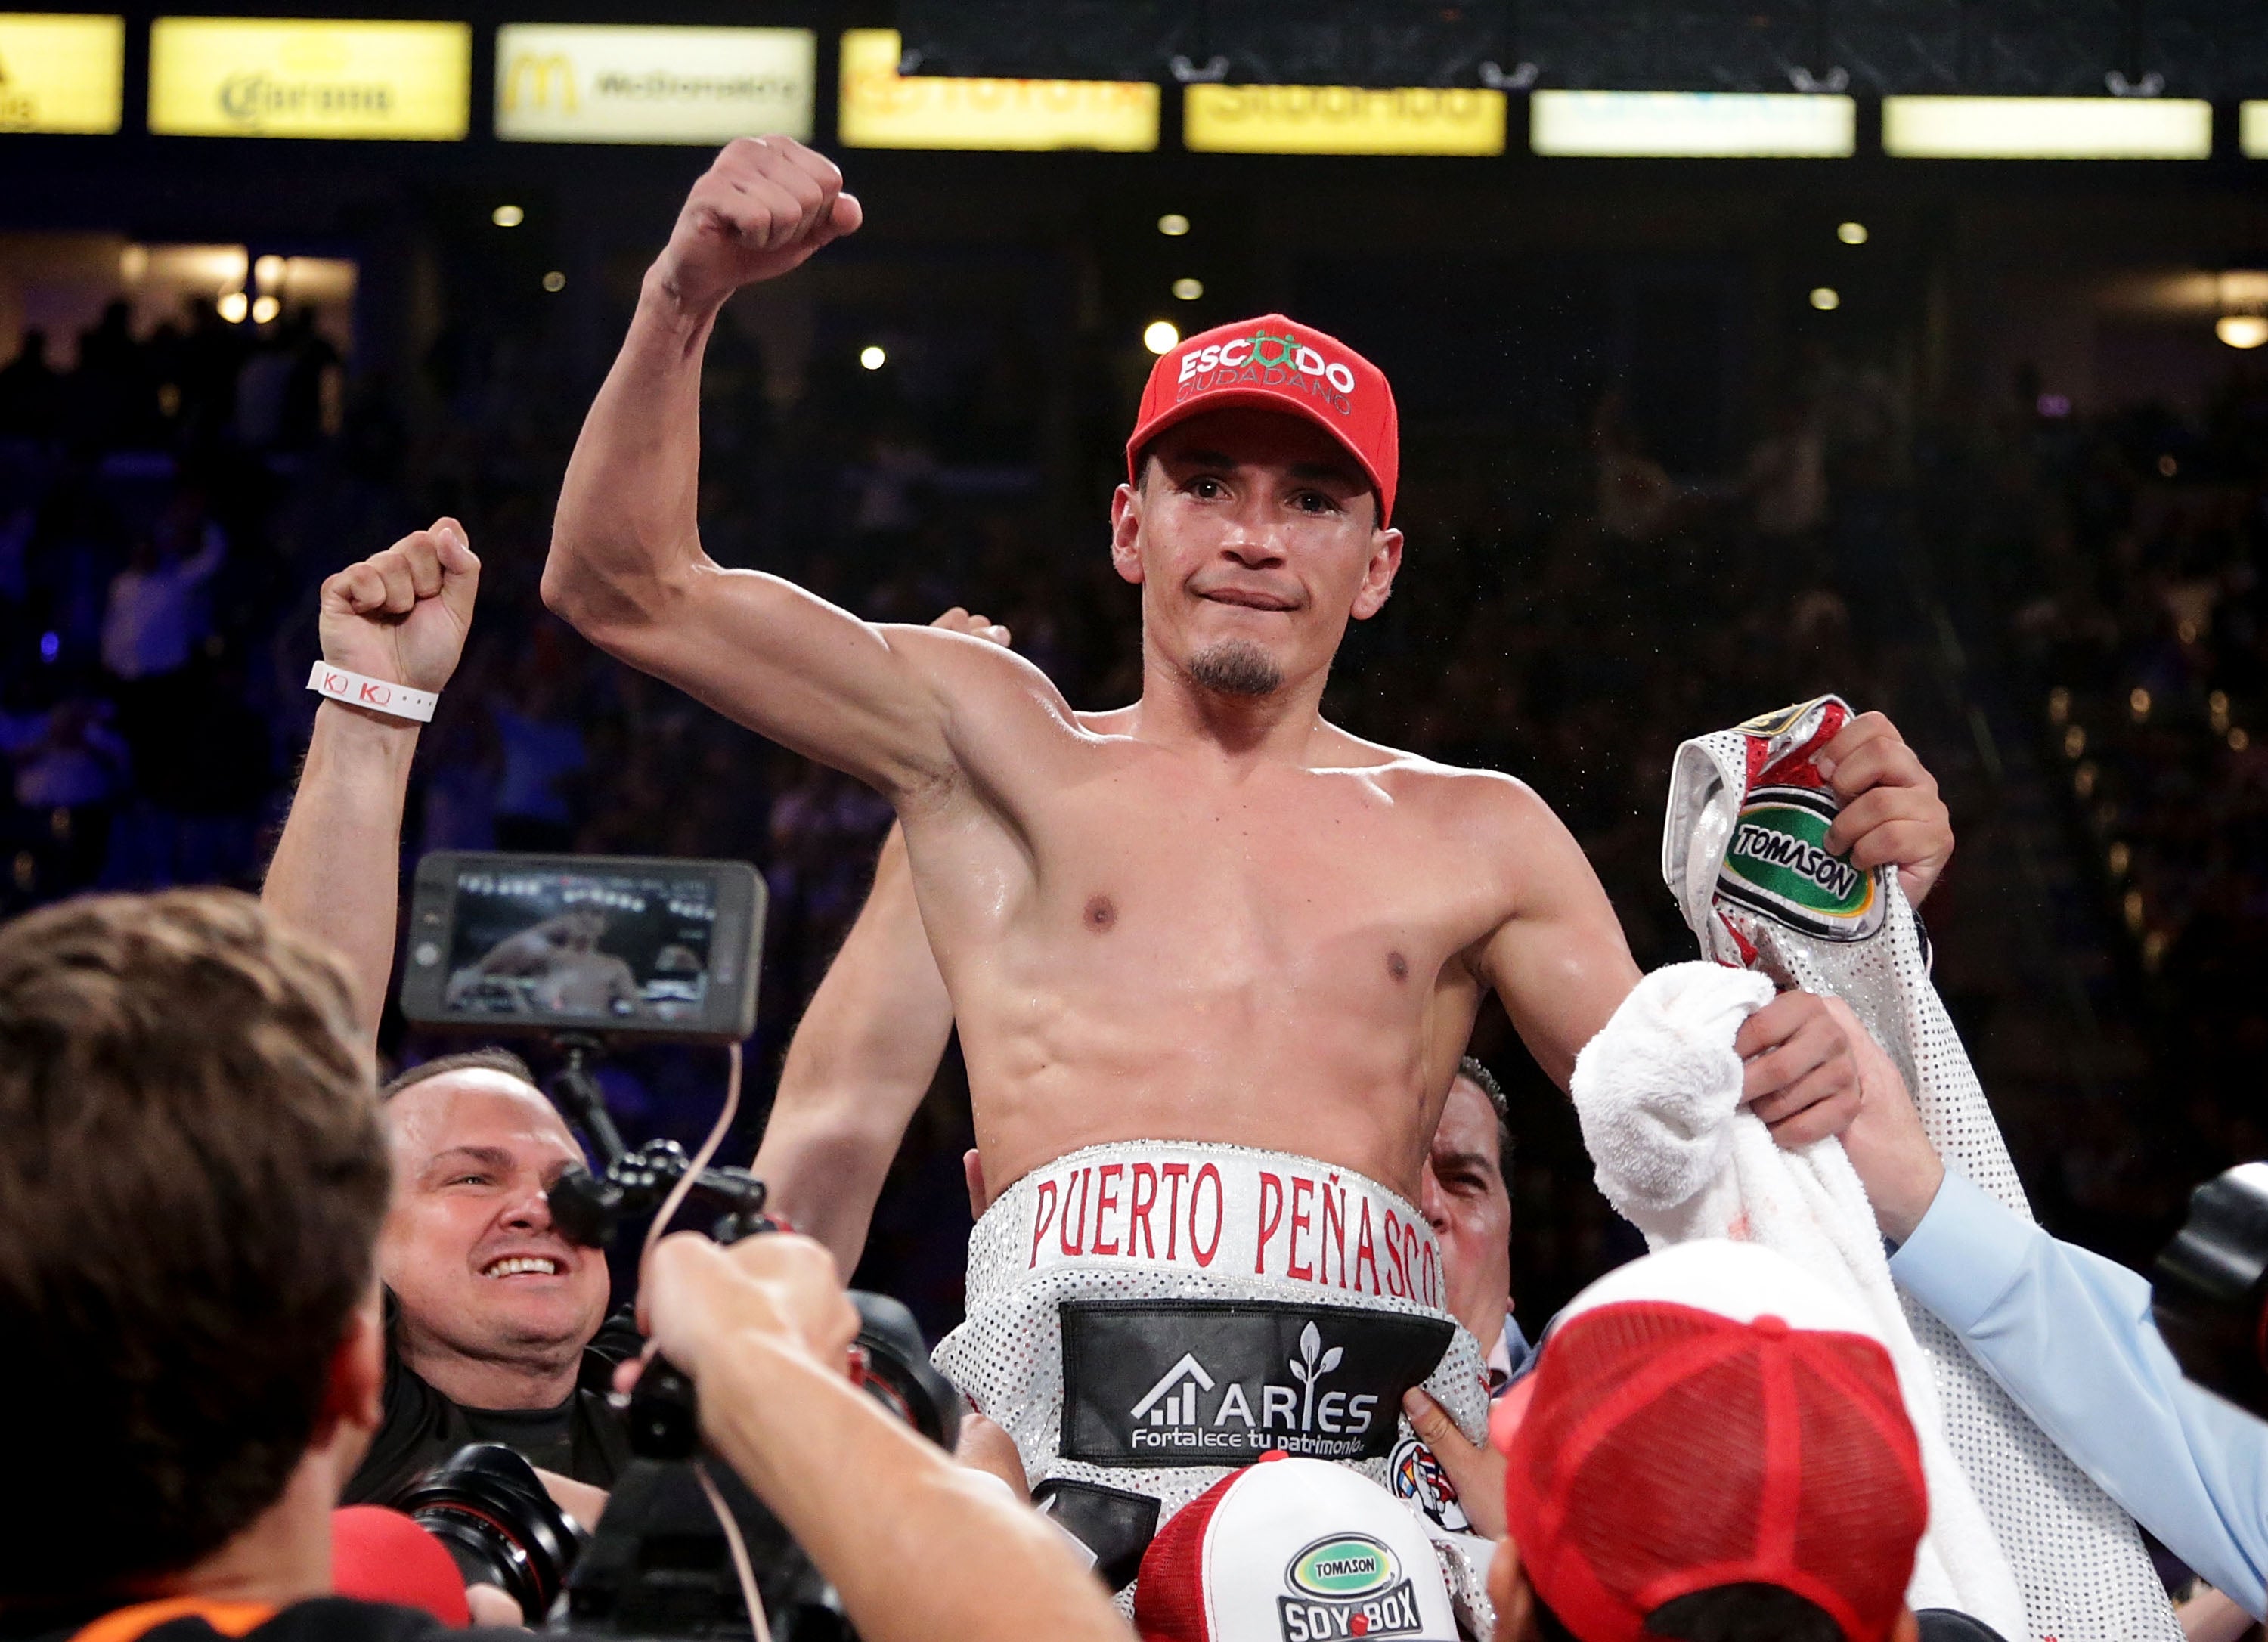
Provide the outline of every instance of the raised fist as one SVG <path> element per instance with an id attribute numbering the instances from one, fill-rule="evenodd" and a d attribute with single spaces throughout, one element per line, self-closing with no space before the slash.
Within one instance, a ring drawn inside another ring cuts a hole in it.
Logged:
<path id="1" fill-rule="evenodd" d="M 420 690 L 438 692 L 447 683 L 457 666 L 471 621 L 481 570 L 460 524 L 446 517 L 325 580 L 319 594 L 319 633 L 324 661 L 364 675 Z"/>
<path id="2" fill-rule="evenodd" d="M 665 290 L 682 306 L 697 309 L 720 303 L 738 287 L 778 276 L 800 265 L 821 247 L 858 229 L 863 216 L 856 197 L 843 192 L 842 173 L 830 160 L 790 137 L 739 137 L 726 146 L 691 191 L 654 271 Z"/>

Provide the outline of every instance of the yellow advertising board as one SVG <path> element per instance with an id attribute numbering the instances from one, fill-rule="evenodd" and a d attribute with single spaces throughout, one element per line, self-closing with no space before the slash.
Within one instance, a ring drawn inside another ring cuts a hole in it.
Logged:
<path id="1" fill-rule="evenodd" d="M 577 143 L 720 144 L 738 136 L 778 133 L 806 140 L 811 136 L 816 75 L 816 35 L 808 29 L 777 28 L 510 24 L 499 28 L 497 39 L 496 133 L 505 140 Z"/>
<path id="2" fill-rule="evenodd" d="M 1849 158 L 1856 151 L 1856 99 L 1840 94 L 1624 92 L 1544 90 L 1530 98 L 1530 147 L 1539 156 L 1638 158 Z"/>
<path id="3" fill-rule="evenodd" d="M 902 77 L 898 72 L 901 38 L 894 29 L 853 29 L 842 37 L 838 131 L 845 146 L 909 149 L 1153 151 L 1160 141 L 1160 88 L 1148 83 Z"/>
<path id="4" fill-rule="evenodd" d="M 470 26 L 446 22 L 161 17 L 151 24 L 149 129 L 161 135 L 431 140 L 461 140 L 469 128 Z"/>
<path id="5" fill-rule="evenodd" d="M 1338 86 L 1192 85 L 1184 94 L 1183 145 L 1193 151 L 1344 155 L 1500 155 L 1506 146 L 1506 99 L 1502 92 L 1484 89 L 1412 87 L 1380 90 Z"/>
<path id="6" fill-rule="evenodd" d="M 124 31 L 123 18 L 112 16 L 0 12 L 0 132 L 111 134 L 122 124 Z"/>
<path id="7" fill-rule="evenodd" d="M 1882 144 L 1886 154 L 1904 158 L 2095 158 L 2203 159 L 2212 153 L 2212 107 L 2206 100 L 2169 98 L 2009 98 L 1977 96 L 1891 96 L 1882 99 Z"/>

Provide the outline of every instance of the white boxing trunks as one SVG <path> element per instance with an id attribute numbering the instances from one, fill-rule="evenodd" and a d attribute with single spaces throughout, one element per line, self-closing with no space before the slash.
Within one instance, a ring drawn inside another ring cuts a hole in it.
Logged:
<path id="1" fill-rule="evenodd" d="M 1444 1476 L 1400 1417 L 1403 1392 L 1422 1383 L 1476 1443 L 1486 1440 L 1483 1347 L 1444 1311 L 1440 1250 L 1423 1214 L 1397 1195 L 1356 1173 L 1298 1156 L 1229 1145 L 1139 1141 L 1087 1147 L 1030 1173 L 998 1196 L 977 1224 L 968 1248 L 966 1322 L 937 1347 L 936 1366 L 1016 1442 L 1036 1499 L 1089 1544 L 1113 1585 L 1126 1585 L 1153 1529 L 1233 1469 L 1272 1449 L 1349 1463 L 1448 1529 L 1467 1527 Z"/>

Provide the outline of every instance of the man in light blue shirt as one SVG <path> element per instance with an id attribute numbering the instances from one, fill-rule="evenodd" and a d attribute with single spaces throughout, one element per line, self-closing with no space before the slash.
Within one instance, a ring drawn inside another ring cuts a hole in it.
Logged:
<path id="1" fill-rule="evenodd" d="M 1843 1141 L 1896 1250 L 1889 1263 L 1896 1282 L 1942 1321 L 2051 1438 L 2117 1502 L 2201 1576 L 2257 1618 L 2268 1615 L 2268 1425 L 2185 1380 L 2151 1318 L 2151 1287 L 2145 1278 L 2084 1249 L 2057 1241 L 1940 1162 L 1896 1068 L 1852 1017 L 1842 1022 L 1857 1047 L 1863 1101 Z"/>

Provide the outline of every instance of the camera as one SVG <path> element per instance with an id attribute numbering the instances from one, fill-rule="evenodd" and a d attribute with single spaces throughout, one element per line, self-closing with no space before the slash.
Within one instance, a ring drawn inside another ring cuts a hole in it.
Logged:
<path id="1" fill-rule="evenodd" d="M 2187 1377 L 2257 1417 L 2268 1419 L 2268 1163 L 2251 1163 L 2234 1168 L 2193 1190 L 2188 1219 L 2156 1261 L 2153 1279 L 2153 1314 L 2160 1332 Z"/>
<path id="2" fill-rule="evenodd" d="M 547 1039 L 563 1058 L 550 1091 L 563 1116 L 586 1137 L 594 1167 L 566 1169 L 546 1193 L 554 1224 L 574 1243 L 608 1247 L 626 1224 L 654 1215 L 692 1170 L 684 1149 L 666 1139 L 625 1145 L 593 1071 L 614 1042 L 623 1039 L 739 1044 L 753 1032 L 766 893 L 754 869 L 737 862 L 442 851 L 423 858 L 416 874 L 402 1011 L 421 1026 Z M 447 1544 L 468 1579 L 502 1585 L 531 1619 L 577 1634 L 647 1638 L 747 1636 L 754 1630 L 723 1522 L 703 1483 L 696 1388 L 665 1358 L 647 1363 L 632 1394 L 617 1399 L 636 1458 L 615 1481 L 605 1515 L 587 1543 L 518 1456 L 493 1447 L 469 1447 L 421 1479 L 398 1502 Z M 762 1503 L 725 1466 L 708 1465 L 705 1473 L 745 1547 L 772 1636 L 788 1642 L 833 1642 L 853 1635 L 829 1585 Z M 851 1366 L 857 1382 L 895 1417 L 948 1449 L 957 1440 L 961 1403 L 933 1366 L 913 1316 L 894 1299 L 851 1291 L 861 1321 Z M 762 1182 L 744 1168 L 706 1166 L 686 1185 L 685 1202 L 715 1216 L 706 1229 L 720 1243 L 772 1231 Z"/>
<path id="3" fill-rule="evenodd" d="M 421 859 L 413 891 L 401 1005 L 407 1018 L 422 1025 L 490 1033 L 578 1032 L 723 1043 L 743 1042 L 755 1029 L 759 956 L 766 902 L 762 880 L 746 862 L 440 850 Z"/>
<path id="4" fill-rule="evenodd" d="M 468 1446 L 416 1479 L 391 1502 L 430 1532 L 448 1551 L 468 1585 L 488 1583 L 500 1587 L 517 1602 L 529 1624 L 540 1624 L 554 1607 L 586 1542 L 585 1531 L 553 1501 L 527 1460 L 506 1446 L 486 1443 Z"/>

